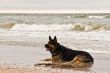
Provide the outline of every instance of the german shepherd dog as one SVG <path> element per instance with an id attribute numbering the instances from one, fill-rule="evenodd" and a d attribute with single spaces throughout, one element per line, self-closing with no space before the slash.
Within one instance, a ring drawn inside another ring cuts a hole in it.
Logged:
<path id="1" fill-rule="evenodd" d="M 51 51 L 50 52 L 52 56 L 52 59 L 44 59 L 49 61 L 50 61 L 50 60 L 54 62 L 55 63 L 56 62 L 60 64 L 60 65 L 69 64 L 75 68 L 83 68 L 92 66 L 92 65 L 94 61 L 93 57 L 87 52 L 84 51 L 74 50 L 71 49 L 63 46 L 64 45 L 60 45 L 57 41 L 56 35 L 53 40 L 50 35 L 49 37 L 49 42 L 46 44 L 45 45 L 47 51 Z"/>

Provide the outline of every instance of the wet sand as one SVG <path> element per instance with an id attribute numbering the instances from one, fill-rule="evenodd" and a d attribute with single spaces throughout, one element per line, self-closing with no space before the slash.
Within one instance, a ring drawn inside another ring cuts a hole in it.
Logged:
<path id="1" fill-rule="evenodd" d="M 60 68 L 54 68 L 42 66 L 36 67 L 35 68 L 34 64 L 42 62 L 43 61 L 39 61 L 44 59 L 49 57 L 50 57 L 50 56 L 49 52 L 46 52 L 44 48 L 42 50 L 41 47 L 30 47 L 14 46 L 4 45 L 0 45 L 0 73 L 69 73 L 67 72 L 72 73 L 96 73 L 94 72 L 99 73 L 108 73 L 110 72 L 109 68 L 110 68 L 109 64 L 110 66 L 110 57 L 108 55 L 110 54 L 98 53 L 91 53 L 95 60 L 95 62 L 93 66 L 89 69 L 81 70 L 72 69 Z"/>

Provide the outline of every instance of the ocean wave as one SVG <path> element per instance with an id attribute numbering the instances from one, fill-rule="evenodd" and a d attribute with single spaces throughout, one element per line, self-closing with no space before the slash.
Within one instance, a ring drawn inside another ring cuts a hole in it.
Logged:
<path id="1" fill-rule="evenodd" d="M 106 18 L 110 18 L 110 15 L 106 16 L 104 17 Z"/>
<path id="2" fill-rule="evenodd" d="M 0 28 L 3 29 L 10 29 L 14 27 L 15 25 L 15 23 L 2 23 L 1 25 L 0 23 Z"/>
<path id="3" fill-rule="evenodd" d="M 92 24 L 88 23 L 75 23 L 77 24 L 73 24 L 72 29 L 72 30 L 77 31 L 97 31 L 106 30 L 110 30 L 110 25 L 108 24 L 103 24 L 91 23 Z"/>
<path id="4" fill-rule="evenodd" d="M 17 24 L 10 30 L 23 31 L 63 31 L 70 30 L 72 26 L 71 24 L 67 25 L 68 24 L 61 24 L 63 25 L 57 24 L 50 24 L 52 25 L 48 24 L 50 25 L 44 24 L 38 24 L 40 25 L 36 24 L 27 24 L 23 23 L 25 24 Z"/>
<path id="5" fill-rule="evenodd" d="M 95 31 L 110 30 L 110 25 L 109 24 L 105 24 L 91 23 L 81 23 L 67 24 L 28 24 L 22 23 L 24 24 L 19 24 L 9 23 L 11 24 L 0 25 L 1 30 L 2 29 L 5 29 L 17 31 L 30 31 L 28 32 L 33 31 L 79 31 L 83 32 L 86 31 L 84 32 Z"/>

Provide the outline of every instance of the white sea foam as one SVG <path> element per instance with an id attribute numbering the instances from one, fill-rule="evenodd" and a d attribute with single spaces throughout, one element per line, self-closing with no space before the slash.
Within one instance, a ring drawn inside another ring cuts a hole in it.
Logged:
<path id="1" fill-rule="evenodd" d="M 10 26 L 10 30 L 12 30 L 16 31 L 14 30 L 19 31 L 52 31 L 50 30 L 55 31 L 71 31 L 69 30 L 74 31 L 82 31 L 82 32 L 86 31 L 90 32 L 88 31 L 97 31 L 110 30 L 110 25 L 99 24 L 95 23 L 87 24 L 89 23 L 82 23 L 68 24 L 56 24 L 58 23 L 54 24 L 27 24 L 23 23 L 25 24 L 13 24 L 15 25 L 11 24 L 8 24 L 8 26 L 14 25 L 11 27 Z M 0 27 L 1 28 L 3 29 L 3 27 Z"/>
<path id="2" fill-rule="evenodd" d="M 52 31 L 50 30 L 54 31 L 58 31 L 57 30 L 61 31 L 70 30 L 72 26 L 70 23 L 70 25 L 62 24 L 63 25 L 55 24 L 50 25 L 42 24 L 39 25 L 35 24 L 27 24 L 23 23 L 25 24 L 16 24 L 11 30 L 24 31 Z"/>

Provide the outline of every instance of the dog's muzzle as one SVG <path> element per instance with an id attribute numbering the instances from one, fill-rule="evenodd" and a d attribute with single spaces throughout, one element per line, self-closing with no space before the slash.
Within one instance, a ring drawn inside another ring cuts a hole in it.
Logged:
<path id="1" fill-rule="evenodd" d="M 53 48 L 51 47 L 47 44 L 45 44 L 46 49 L 47 47 L 46 51 L 49 51 Z"/>

